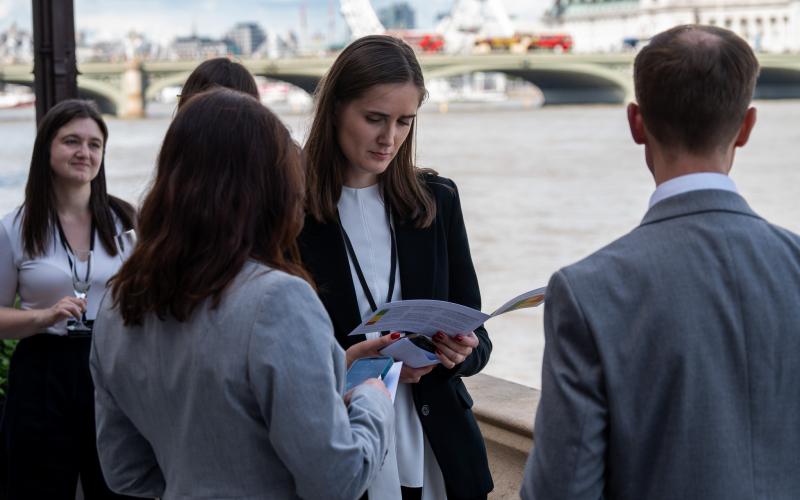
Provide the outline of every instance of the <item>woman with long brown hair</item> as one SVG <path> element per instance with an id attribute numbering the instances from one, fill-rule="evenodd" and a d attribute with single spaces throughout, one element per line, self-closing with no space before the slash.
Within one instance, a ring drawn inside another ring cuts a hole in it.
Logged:
<path id="1" fill-rule="evenodd" d="M 122 264 L 114 237 L 133 226 L 134 209 L 125 202 L 106 193 L 105 152 L 108 136 L 106 125 L 96 107 L 88 101 L 66 99 L 50 109 L 41 122 L 35 140 L 23 205 L 0 220 L 0 338 L 20 339 L 11 360 L 8 393 L 2 424 L 2 447 L 6 464 L 0 496 L 10 500 L 36 498 L 59 499 L 74 498 L 79 475 L 86 499 L 117 498 L 107 487 L 100 472 L 95 444 L 93 392 L 88 363 L 91 330 L 71 328 L 67 320 L 84 319 L 90 324 L 95 317 L 108 280 Z M 72 277 L 72 266 L 79 266 L 85 272 L 90 264 L 88 291 L 77 287 Z M 13 308 L 18 295 L 19 309 Z"/>
<path id="2" fill-rule="evenodd" d="M 181 108 L 169 128 L 160 151 L 155 182 L 141 208 L 138 245 L 113 282 L 96 321 L 103 334 L 94 337 L 91 364 L 96 390 L 98 450 L 106 478 L 114 490 L 138 496 L 172 498 L 357 498 L 378 471 L 394 431 L 391 398 L 382 382 L 373 379 L 354 388 L 347 408 L 341 396 L 346 356 L 333 337 L 330 322 L 302 268 L 294 241 L 301 228 L 304 185 L 299 149 L 282 123 L 253 97 L 226 89 L 217 89 L 195 96 Z"/>
<path id="3" fill-rule="evenodd" d="M 305 149 L 307 165 L 307 216 L 300 242 L 303 260 L 318 286 L 319 294 L 331 318 L 337 339 L 344 348 L 373 341 L 347 335 L 350 331 L 385 302 L 403 299 L 440 299 L 480 309 L 480 293 L 472 262 L 457 189 L 452 181 L 415 165 L 414 136 L 417 112 L 426 94 L 422 71 L 412 49 L 402 41 L 388 36 L 368 36 L 352 42 L 338 57 L 318 88 L 315 116 Z M 482 499 L 493 488 L 484 444 L 470 407 L 473 403 L 460 377 L 477 374 L 488 361 L 492 346 L 484 327 L 451 338 L 441 332 L 434 337 L 439 366 L 416 369 L 404 366 L 395 402 L 396 424 L 396 453 L 391 454 L 378 479 L 368 490 L 371 499 Z"/>

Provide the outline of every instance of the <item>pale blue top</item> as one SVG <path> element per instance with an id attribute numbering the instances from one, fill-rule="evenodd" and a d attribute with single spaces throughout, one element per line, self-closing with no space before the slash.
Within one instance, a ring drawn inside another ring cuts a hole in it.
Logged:
<path id="1" fill-rule="evenodd" d="M 704 172 L 684 175 L 671 179 L 660 184 L 652 195 L 649 202 L 649 208 L 663 200 L 676 195 L 696 190 L 711 189 L 723 190 L 738 193 L 736 186 L 732 179 L 728 176 L 720 173 Z"/>

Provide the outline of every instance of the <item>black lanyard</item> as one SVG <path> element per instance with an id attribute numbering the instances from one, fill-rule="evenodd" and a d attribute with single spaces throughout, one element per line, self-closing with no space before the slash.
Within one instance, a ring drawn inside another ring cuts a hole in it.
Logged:
<path id="1" fill-rule="evenodd" d="M 70 267 L 70 274 L 73 275 L 73 263 L 72 258 L 73 252 L 64 232 L 58 216 L 56 216 L 56 225 L 61 243 L 67 255 L 68 262 Z M 74 335 L 75 338 L 83 338 L 91 334 L 91 329 L 93 321 L 89 322 L 86 317 L 86 310 L 84 310 L 81 317 L 81 321 L 89 326 L 89 334 L 82 332 L 78 332 L 77 334 L 73 334 L 68 331 L 68 335 Z M 94 245 L 96 228 L 94 221 L 92 217 L 90 233 L 90 251 L 94 251 Z"/>
<path id="2" fill-rule="evenodd" d="M 373 312 L 377 312 L 377 306 L 367 283 L 351 242 L 341 222 L 341 217 L 338 217 L 339 226 L 345 242 L 346 248 L 352 262 L 365 295 Z M 397 253 L 395 235 L 391 220 L 389 204 L 385 202 L 386 216 L 391 238 L 391 261 L 389 279 L 389 287 L 386 302 L 391 302 L 395 286 L 395 280 Z"/>
<path id="3" fill-rule="evenodd" d="M 72 249 L 66 237 L 59 219 L 60 218 L 56 217 L 56 225 L 61 243 L 67 255 L 68 261 L 71 270 L 72 268 L 72 258 L 71 256 L 73 253 Z M 93 217 L 91 222 L 90 237 L 90 251 L 94 250 L 95 237 L 96 229 Z"/>

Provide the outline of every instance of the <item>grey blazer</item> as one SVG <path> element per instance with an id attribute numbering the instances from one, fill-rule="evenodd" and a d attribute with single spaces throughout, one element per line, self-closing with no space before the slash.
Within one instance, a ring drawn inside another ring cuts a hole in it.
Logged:
<path id="1" fill-rule="evenodd" d="M 109 296 L 103 302 L 96 322 L 90 364 L 96 388 L 97 445 L 103 472 L 110 487 L 121 494 L 171 499 L 354 499 L 360 496 L 380 468 L 394 430 L 392 402 L 375 387 L 358 386 L 348 408 L 341 398 L 345 368 L 344 354 L 334 338 L 330 322 L 315 292 L 305 281 L 249 261 L 226 292 L 219 308 L 202 307 L 185 323 L 148 316 L 141 327 L 125 327 Z"/>
<path id="2" fill-rule="evenodd" d="M 738 194 L 717 190 L 703 190 L 681 194 L 653 205 L 638 228 L 587 258 L 556 273 L 550 281 L 545 312 L 546 343 L 543 368 L 542 394 L 534 429 L 534 449 L 528 461 L 522 491 L 524 499 L 658 500 L 663 499 L 744 500 L 794 500 L 800 498 L 800 237 L 768 223 L 754 213 Z"/>

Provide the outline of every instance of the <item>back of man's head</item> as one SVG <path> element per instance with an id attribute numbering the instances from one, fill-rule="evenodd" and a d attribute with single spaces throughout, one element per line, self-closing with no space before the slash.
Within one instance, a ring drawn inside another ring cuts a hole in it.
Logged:
<path id="1" fill-rule="evenodd" d="M 738 132 L 750 104 L 759 70 L 758 61 L 747 43 L 731 31 L 712 26 L 686 25 L 676 27 L 655 36 L 637 56 L 634 65 L 635 92 L 644 123 L 648 131 L 662 146 L 680 148 L 692 153 L 701 154 L 727 146 Z"/>

